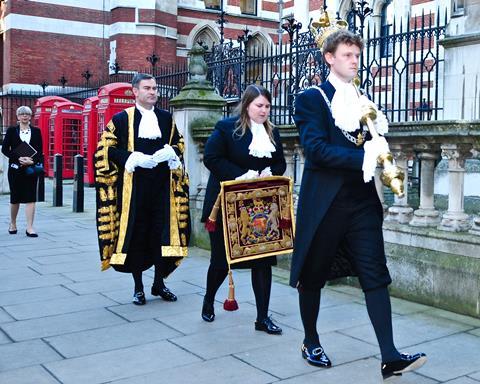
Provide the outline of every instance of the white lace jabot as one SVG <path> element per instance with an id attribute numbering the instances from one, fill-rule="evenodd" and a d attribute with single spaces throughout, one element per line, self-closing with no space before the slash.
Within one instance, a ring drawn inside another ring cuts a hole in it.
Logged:
<path id="1" fill-rule="evenodd" d="M 335 93 L 331 102 L 332 114 L 335 121 L 335 125 L 341 129 L 348 132 L 353 132 L 361 126 L 359 122 L 361 115 L 361 111 L 360 107 L 359 96 L 354 85 L 351 81 L 347 83 L 337 77 L 334 73 L 330 72 L 328 79 L 335 89 Z"/>
<path id="2" fill-rule="evenodd" d="M 271 141 L 269 136 L 263 124 L 259 124 L 250 119 L 250 127 L 252 134 L 252 140 L 249 146 L 249 154 L 255 157 L 261 158 L 266 157 L 270 158 L 272 157 L 271 153 L 275 152 L 276 148 Z"/>
<path id="3" fill-rule="evenodd" d="M 158 120 L 153 107 L 149 110 L 144 108 L 137 103 L 136 102 L 136 107 L 140 112 L 142 116 L 139 126 L 139 138 L 154 139 L 161 137 L 161 132 L 158 124 Z"/>

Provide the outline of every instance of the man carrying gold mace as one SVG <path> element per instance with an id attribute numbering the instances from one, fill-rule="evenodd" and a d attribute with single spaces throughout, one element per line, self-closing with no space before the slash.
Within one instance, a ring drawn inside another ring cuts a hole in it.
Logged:
<path id="1" fill-rule="evenodd" d="M 394 345 L 392 328 L 391 307 L 388 289 L 391 279 L 386 263 L 382 230 L 383 210 L 377 194 L 373 179 L 378 157 L 385 160 L 389 152 L 388 144 L 382 136 L 388 127 L 385 117 L 369 99 L 361 95 L 352 81 L 357 74 L 363 43 L 361 38 L 344 29 L 338 30 L 329 24 L 327 14 L 317 25 L 316 40 L 330 69 L 329 79 L 319 87 L 311 87 L 299 95 L 296 100 L 295 120 L 306 158 L 298 203 L 297 220 L 297 230 L 292 261 L 290 285 L 298 288 L 300 311 L 305 334 L 301 354 L 311 365 L 330 368 L 331 362 L 321 344 L 316 326 L 320 305 L 320 292 L 327 280 L 347 276 L 358 276 L 365 297 L 368 313 L 377 337 L 382 357 L 381 372 L 384 379 L 416 369 L 425 363 L 426 357 L 424 353 L 401 354 Z M 390 162 L 385 169 L 393 176 L 387 181 L 391 187 L 393 179 L 403 180 L 403 174 Z"/>

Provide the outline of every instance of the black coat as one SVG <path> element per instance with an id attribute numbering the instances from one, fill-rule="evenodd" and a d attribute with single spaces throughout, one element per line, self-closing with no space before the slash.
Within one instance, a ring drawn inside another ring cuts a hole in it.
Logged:
<path id="1" fill-rule="evenodd" d="M 16 147 L 22 143 L 19 134 L 19 125 L 8 128 L 5 134 L 2 146 L 2 153 L 9 158 L 9 165 L 13 163 L 19 165 L 18 157 L 13 151 Z M 31 138 L 29 144 L 38 152 L 32 157 L 34 163 L 43 163 L 42 141 L 41 132 L 38 128 L 31 126 Z"/>
<path id="2" fill-rule="evenodd" d="M 300 94 L 296 99 L 295 112 L 295 122 L 298 128 L 300 140 L 303 147 L 306 160 L 303 173 L 296 218 L 297 222 L 293 256 L 291 268 L 290 285 L 295 288 L 300 276 L 315 233 L 324 216 L 341 187 L 347 182 L 363 182 L 362 166 L 364 155 L 364 150 L 346 139 L 340 129 L 336 127 L 329 108 L 319 90 L 312 87 Z M 331 102 L 336 89 L 327 81 L 320 86 Z M 367 184 L 372 194 L 377 195 L 374 180 Z M 343 263 L 337 255 L 331 270 L 336 270 L 335 262 Z M 348 274 L 355 274 L 355 271 L 347 271 L 344 276 Z M 379 210 L 382 210 L 381 204 L 377 197 Z M 342 277 L 338 275 L 330 278 Z"/>
<path id="3" fill-rule="evenodd" d="M 209 169 L 210 173 L 207 185 L 206 192 L 201 221 L 205 222 L 210 214 L 216 199 L 220 191 L 220 182 L 234 179 L 250 170 L 262 171 L 265 167 L 270 167 L 273 175 L 283 175 L 286 169 L 286 164 L 278 130 L 274 128 L 273 135 L 276 149 L 271 158 L 259 158 L 249 155 L 249 146 L 252 140 L 252 133 L 248 129 L 242 138 L 233 134 L 238 117 L 223 119 L 217 123 L 213 132 L 207 141 L 204 151 L 204 164 Z"/>
<path id="4" fill-rule="evenodd" d="M 29 176 L 25 172 L 25 167 L 21 167 L 17 156 L 14 152 L 15 148 L 22 143 L 19 134 L 19 126 L 14 126 L 7 129 L 2 146 L 2 153 L 9 158 L 8 176 L 10 191 L 10 201 L 12 204 L 36 202 L 36 196 L 38 175 Z M 31 126 L 31 136 L 29 144 L 38 152 L 32 158 L 35 164 L 39 163 L 43 164 L 42 139 L 40 129 Z"/>

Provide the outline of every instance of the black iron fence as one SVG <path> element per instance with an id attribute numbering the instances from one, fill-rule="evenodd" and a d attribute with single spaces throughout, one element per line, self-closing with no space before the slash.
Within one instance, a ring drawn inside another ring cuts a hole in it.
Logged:
<path id="1" fill-rule="evenodd" d="M 442 119 L 443 101 L 441 97 L 442 92 L 444 54 L 439 41 L 444 36 L 447 16 L 442 21 L 439 11 L 435 14 L 426 14 L 416 17 L 407 17 L 405 22 L 395 23 L 387 29 L 382 28 L 380 36 L 376 28 L 366 29 L 365 46 L 361 59 L 359 75 L 362 87 L 387 115 L 391 122 L 432 119 Z M 207 55 L 209 77 L 220 95 L 231 101 L 238 100 L 246 86 L 253 83 L 261 84 L 270 90 L 273 95 L 271 120 L 278 125 L 292 124 L 294 98 L 300 92 L 313 85 L 318 85 L 326 79 L 329 71 L 311 33 L 307 32 L 299 33 L 293 20 L 289 20 L 285 28 L 289 34 L 289 44 L 270 46 L 250 46 L 248 38 L 240 35 L 237 46 L 231 42 L 215 47 Z"/>
<path id="2" fill-rule="evenodd" d="M 376 28 L 366 29 L 365 47 L 361 61 L 360 75 L 362 86 L 375 102 L 384 110 L 391 121 L 402 121 L 430 119 L 442 119 L 443 101 L 441 97 L 443 77 L 443 50 L 439 42 L 444 35 L 447 17 L 442 21 L 438 9 L 436 14 L 423 14 L 417 17 L 407 17 L 406 22 L 395 23 L 389 28 L 381 28 L 380 36 Z M 229 114 L 232 106 L 239 100 L 246 86 L 253 83 L 261 84 L 272 92 L 272 121 L 278 125 L 293 124 L 294 97 L 301 91 L 313 85 L 318 85 L 327 78 L 328 69 L 310 31 L 299 33 L 301 25 L 289 18 L 283 27 L 288 34 L 288 43 L 279 45 L 258 45 L 258 39 L 250 39 L 248 28 L 236 41 L 214 46 L 205 56 L 208 67 L 207 79 L 211 80 L 217 92 L 229 102 L 224 113 Z M 78 86 L 45 86 L 41 92 L 21 91 L 0 95 L 1 131 L 16 121 L 15 110 L 20 105 L 28 105 L 33 108 L 36 98 L 48 95 L 60 95 L 80 104 L 85 98 L 96 95 L 99 87 L 110 82 L 130 82 L 135 71 L 127 73 L 120 72 L 112 75 L 106 80 L 96 82 L 88 81 Z M 188 79 L 188 69 L 186 64 L 165 68 L 151 67 L 139 70 L 155 75 L 159 86 L 159 107 L 168 109 L 170 99 L 177 95 Z"/>

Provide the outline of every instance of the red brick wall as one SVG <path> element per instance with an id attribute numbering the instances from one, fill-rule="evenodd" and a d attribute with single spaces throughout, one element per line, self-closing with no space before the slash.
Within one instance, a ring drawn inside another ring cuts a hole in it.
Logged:
<path id="1" fill-rule="evenodd" d="M 104 23 L 104 17 L 110 15 L 109 11 L 105 12 L 97 10 L 91 10 L 84 8 L 65 6 L 60 5 L 21 0 L 14 0 L 9 2 L 10 4 L 10 13 L 15 13 L 25 15 L 77 21 L 96 23 Z"/>
<path id="2" fill-rule="evenodd" d="M 12 57 L 5 59 L 5 74 L 4 83 L 22 83 L 39 84 L 44 80 L 53 85 L 57 85 L 60 77 L 64 74 L 68 80 L 67 84 L 82 84 L 84 80 L 81 75 L 87 68 L 93 75 L 91 81 L 97 80 L 106 68 L 106 60 L 108 56 L 103 61 L 103 39 L 99 39 L 20 30 L 8 30 L 6 40 L 11 46 L 6 48 Z M 108 55 L 107 47 L 105 47 L 105 54 Z"/>
<path id="3" fill-rule="evenodd" d="M 176 40 L 158 36 L 140 35 L 117 35 L 113 37 L 117 42 L 117 46 L 116 50 L 117 54 L 117 59 L 123 70 L 134 69 L 140 69 L 149 67 L 150 63 L 146 59 L 146 57 L 152 55 L 153 51 L 160 59 L 157 63 L 158 66 L 174 64 L 176 55 Z"/>
<path id="4" fill-rule="evenodd" d="M 318 10 L 322 8 L 323 10 L 323 0 L 310 0 L 309 9 L 310 11 L 314 11 Z M 327 4 L 328 6 L 328 2 L 327 0 Z"/>
<path id="5" fill-rule="evenodd" d="M 111 21 L 112 23 L 121 22 L 134 22 L 135 20 L 135 8 L 118 7 L 114 8 L 111 12 Z"/>

